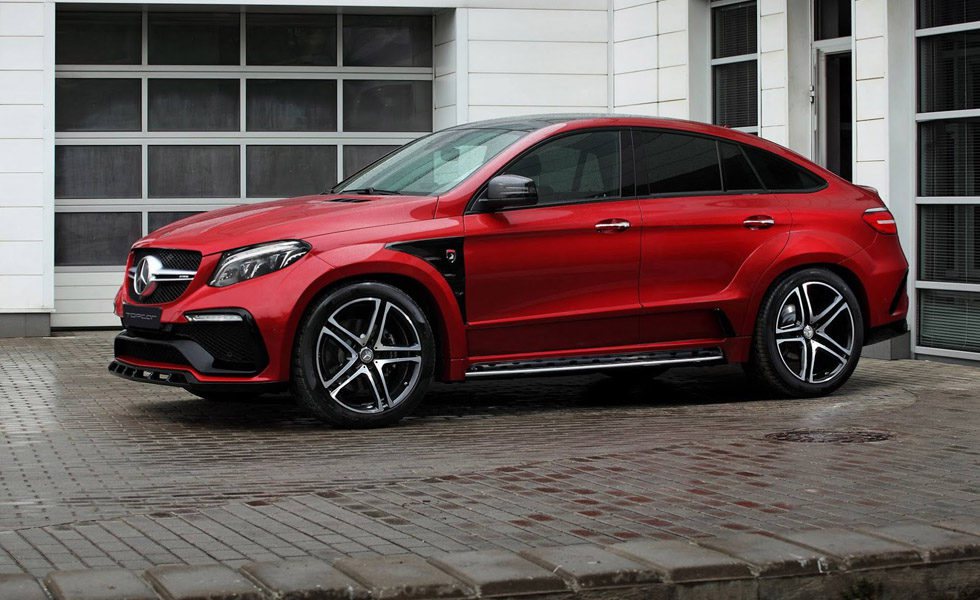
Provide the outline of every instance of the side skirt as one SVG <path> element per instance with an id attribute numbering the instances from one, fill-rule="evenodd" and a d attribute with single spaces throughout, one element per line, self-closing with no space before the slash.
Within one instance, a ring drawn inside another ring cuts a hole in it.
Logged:
<path id="1" fill-rule="evenodd" d="M 723 351 L 719 348 L 702 348 L 704 349 L 648 352 L 607 355 L 596 355 L 513 361 L 502 361 L 479 363 L 472 365 L 465 375 L 467 379 L 484 377 L 526 375 L 603 370 L 615 368 L 653 366 L 672 366 L 722 364 L 726 362 Z"/>

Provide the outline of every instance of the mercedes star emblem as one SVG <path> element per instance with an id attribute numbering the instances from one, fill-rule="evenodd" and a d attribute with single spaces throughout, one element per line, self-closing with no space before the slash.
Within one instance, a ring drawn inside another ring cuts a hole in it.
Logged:
<path id="1" fill-rule="evenodd" d="M 163 268 L 162 262 L 157 258 L 153 256 L 146 256 L 140 260 L 136 267 L 133 284 L 133 288 L 137 295 L 142 297 L 151 295 L 156 289 L 158 283 L 156 277 Z"/>

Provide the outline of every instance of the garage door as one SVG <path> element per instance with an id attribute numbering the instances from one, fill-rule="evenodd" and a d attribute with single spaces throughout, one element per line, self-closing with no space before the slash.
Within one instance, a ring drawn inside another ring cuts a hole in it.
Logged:
<path id="1" fill-rule="evenodd" d="M 173 10 L 145 7 L 107 10 L 58 9 L 57 17 L 56 62 L 55 232 L 56 310 L 51 323 L 56 327 L 117 326 L 110 304 L 121 279 L 129 245 L 142 235 L 184 216 L 225 206 L 324 191 L 365 164 L 432 129 L 432 17 L 427 15 L 341 15 L 318 12 L 230 12 L 223 8 Z"/>

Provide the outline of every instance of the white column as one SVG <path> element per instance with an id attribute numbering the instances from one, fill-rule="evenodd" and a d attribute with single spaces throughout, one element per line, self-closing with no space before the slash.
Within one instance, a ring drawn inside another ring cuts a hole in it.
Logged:
<path id="1" fill-rule="evenodd" d="M 889 137 L 888 122 L 888 54 L 886 37 L 887 25 L 887 0 L 854 0 L 854 61 L 854 158 L 853 179 L 855 183 L 873 186 L 879 191 L 883 199 L 888 203 L 889 195 L 888 158 Z"/>
<path id="2" fill-rule="evenodd" d="M 554 8 L 517 9 L 494 2 L 471 3 L 470 8 L 457 10 L 457 31 L 466 31 L 465 47 L 457 49 L 456 77 L 463 77 L 464 67 L 459 58 L 465 58 L 465 100 L 457 92 L 457 103 L 466 102 L 468 121 L 540 113 L 565 112 L 588 112 L 605 113 L 608 109 L 608 4 L 601 0 L 577 3 L 575 9 L 553 2 Z M 457 44 L 464 43 L 457 37 Z"/>
<path id="3" fill-rule="evenodd" d="M 691 61 L 689 24 L 691 9 L 690 0 L 614 0 L 614 66 L 615 110 L 623 113 L 682 118 L 691 118 Z"/>
<path id="4" fill-rule="evenodd" d="M 434 116 L 433 122 L 435 131 L 458 124 L 457 91 L 459 76 L 457 72 L 457 38 L 458 26 L 461 15 L 456 14 L 466 9 L 456 9 L 439 12 L 435 15 L 434 38 L 434 80 L 433 84 Z"/>
<path id="5" fill-rule="evenodd" d="M 53 306 L 53 58 L 54 3 L 1 0 L 0 5 L 0 337 L 48 334 L 49 316 Z"/>
<path id="6" fill-rule="evenodd" d="M 758 46 L 759 52 L 759 132 L 760 136 L 783 145 L 789 145 L 789 119 L 788 69 L 789 61 L 788 13 L 786 0 L 761 0 L 758 4 L 760 17 Z"/>

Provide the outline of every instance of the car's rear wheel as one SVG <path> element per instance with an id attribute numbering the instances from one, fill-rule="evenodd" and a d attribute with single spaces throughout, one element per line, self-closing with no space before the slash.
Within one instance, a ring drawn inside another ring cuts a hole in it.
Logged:
<path id="1" fill-rule="evenodd" d="M 435 344 L 431 327 L 423 311 L 411 297 L 393 286 L 374 282 L 364 282 L 349 285 L 336 290 L 317 301 L 308 311 L 300 325 L 293 356 L 293 392 L 298 401 L 320 418 L 338 427 L 357 428 L 384 426 L 395 423 L 411 412 L 422 399 L 431 381 L 435 363 Z"/>
<path id="2" fill-rule="evenodd" d="M 811 268 L 791 274 L 770 290 L 763 302 L 757 319 L 750 360 L 746 366 L 749 375 L 778 394 L 795 397 L 815 397 L 830 393 L 843 385 L 852 374 L 860 357 L 864 331 L 861 307 L 853 291 L 841 277 L 825 269 Z"/>

